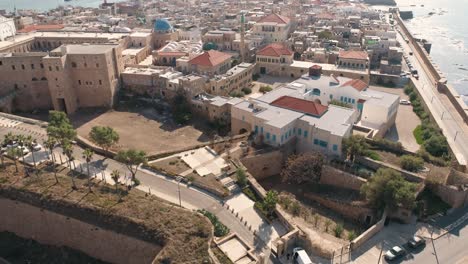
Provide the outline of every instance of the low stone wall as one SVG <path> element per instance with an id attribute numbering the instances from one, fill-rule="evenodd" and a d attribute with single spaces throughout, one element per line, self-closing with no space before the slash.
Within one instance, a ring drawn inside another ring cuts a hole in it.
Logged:
<path id="1" fill-rule="evenodd" d="M 358 191 L 360 190 L 361 186 L 367 182 L 367 180 L 363 178 L 354 175 L 334 168 L 327 165 L 325 165 L 322 170 L 322 174 L 321 176 L 320 183 L 334 186 L 342 188 L 350 189 Z"/>
<path id="2" fill-rule="evenodd" d="M 21 237 L 32 239 L 44 244 L 59 246 L 66 246 L 83 252 L 90 256 L 107 262 L 124 264 L 131 263 L 153 263 L 155 258 L 162 248 L 161 246 L 140 240 L 129 236 L 106 230 L 84 222 L 50 211 L 24 203 L 8 199 L 0 198 L 0 210 L 3 214 L 0 218 L 0 231 L 7 231 L 12 232 Z"/>
<path id="3" fill-rule="evenodd" d="M 352 250 L 354 250 L 361 246 L 361 245 L 367 241 L 381 230 L 383 229 L 386 220 L 386 216 L 387 214 L 385 211 L 381 219 L 375 224 L 364 232 L 359 236 L 352 241 L 351 242 L 350 246 Z"/>
<path id="4" fill-rule="evenodd" d="M 6 118 L 18 121 L 29 124 L 36 125 L 40 126 L 44 128 L 47 127 L 48 123 L 43 121 L 33 119 L 20 116 L 6 113 L 0 112 L 0 116 L 2 116 Z"/>
<path id="5" fill-rule="evenodd" d="M 455 186 L 447 185 L 438 185 L 434 187 L 433 186 L 433 191 L 445 202 L 454 208 L 457 208 L 462 207 L 468 204 L 468 188 L 464 188 Z"/>
<path id="6" fill-rule="evenodd" d="M 374 213 L 373 213 L 372 209 L 364 207 L 361 203 L 358 204 L 346 203 L 329 199 L 313 193 L 305 193 L 304 196 L 309 199 L 318 203 L 338 213 L 347 218 L 361 223 L 365 223 L 367 216 L 373 217 Z"/>
<path id="7" fill-rule="evenodd" d="M 277 174 L 281 171 L 284 161 L 284 155 L 280 150 L 270 152 L 246 157 L 245 157 L 240 160 L 245 167 L 246 167 L 249 172 L 255 179 L 260 180 Z"/>
<path id="8" fill-rule="evenodd" d="M 422 182 L 426 179 L 424 177 L 417 174 L 402 169 L 397 166 L 387 163 L 370 159 L 371 158 L 363 157 L 357 157 L 356 160 L 359 163 L 375 170 L 377 170 L 380 168 L 389 168 L 397 171 L 407 180 L 411 182 L 415 182 L 417 183 Z"/>

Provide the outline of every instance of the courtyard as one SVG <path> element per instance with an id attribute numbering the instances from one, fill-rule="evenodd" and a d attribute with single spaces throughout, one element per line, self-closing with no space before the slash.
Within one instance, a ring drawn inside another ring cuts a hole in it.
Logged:
<path id="1" fill-rule="evenodd" d="M 179 125 L 174 122 L 171 115 L 166 112 L 162 113 L 153 108 L 143 108 L 136 111 L 120 111 L 112 110 L 104 112 L 100 111 L 90 112 L 92 111 L 81 112 L 72 116 L 72 121 L 77 130 L 78 135 L 83 137 L 89 139 L 89 133 L 94 126 L 109 126 L 116 130 L 120 137 L 119 143 L 113 150 L 133 148 L 145 151 L 149 155 L 153 155 L 180 150 L 192 146 L 208 142 L 210 138 L 209 130 L 204 121 L 193 120 L 186 125 Z"/>

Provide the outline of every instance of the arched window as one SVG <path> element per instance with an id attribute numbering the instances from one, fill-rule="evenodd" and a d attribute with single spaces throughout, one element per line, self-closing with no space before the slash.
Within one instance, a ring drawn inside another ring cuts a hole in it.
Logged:
<path id="1" fill-rule="evenodd" d="M 46 77 L 42 77 L 41 80 L 42 81 L 47 81 L 47 78 Z"/>
<path id="2" fill-rule="evenodd" d="M 33 76 L 32 81 L 38 81 L 38 80 L 35 76 L 34 78 Z"/>
<path id="3" fill-rule="evenodd" d="M 313 95 L 320 96 L 321 92 L 319 89 L 315 88 L 314 88 L 312 92 Z"/>

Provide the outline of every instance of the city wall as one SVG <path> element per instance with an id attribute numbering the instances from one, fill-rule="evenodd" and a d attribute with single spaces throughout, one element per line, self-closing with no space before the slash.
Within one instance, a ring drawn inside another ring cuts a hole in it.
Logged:
<path id="1" fill-rule="evenodd" d="M 468 108 L 461 98 L 457 91 L 450 85 L 446 84 L 446 79 L 430 58 L 428 53 L 422 48 L 410 32 L 399 16 L 399 14 L 394 16 L 401 28 L 408 37 L 408 39 L 415 48 L 420 57 L 423 61 L 425 68 L 428 69 L 433 78 L 434 83 L 437 82 L 438 90 L 443 92 L 449 99 L 457 111 L 461 116 L 466 123 L 468 123 Z"/>
<path id="2" fill-rule="evenodd" d="M 124 264 L 129 263 L 153 263 L 155 258 L 162 248 L 160 245 L 150 243 L 119 233 L 103 229 L 76 219 L 41 208 L 17 201 L 3 198 L 0 198 L 0 210 L 3 214 L 0 218 L 0 231 L 7 231 L 12 232 L 21 237 L 35 240 L 41 243 L 56 246 L 66 246 L 81 251 L 90 256 L 107 262 Z"/>

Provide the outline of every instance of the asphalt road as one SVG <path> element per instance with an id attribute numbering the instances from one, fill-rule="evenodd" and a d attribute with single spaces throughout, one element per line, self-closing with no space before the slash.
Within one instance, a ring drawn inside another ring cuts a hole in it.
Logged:
<path id="1" fill-rule="evenodd" d="M 408 55 L 410 61 L 415 69 L 418 70 L 419 80 L 413 79 L 416 86 L 437 122 L 446 137 L 449 144 L 456 157 L 461 164 L 466 164 L 468 160 L 468 136 L 467 134 L 468 128 L 445 95 L 438 92 L 435 86 L 435 82 L 422 65 L 422 60 L 415 51 L 414 47 L 404 41 L 402 35 L 404 32 L 400 30 L 402 34 L 397 34 L 397 39 L 400 43 L 404 51 L 404 54 Z M 408 52 L 412 51 L 414 55 L 410 56 Z"/>

